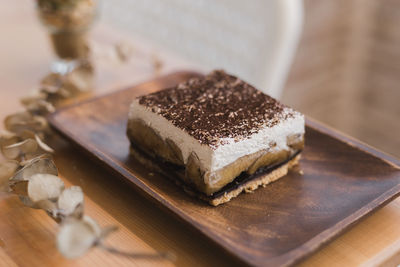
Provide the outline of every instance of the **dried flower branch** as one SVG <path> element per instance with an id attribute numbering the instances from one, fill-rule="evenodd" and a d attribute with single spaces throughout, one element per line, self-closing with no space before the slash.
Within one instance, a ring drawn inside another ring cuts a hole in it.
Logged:
<path id="1" fill-rule="evenodd" d="M 52 133 L 45 118 L 48 113 L 54 112 L 59 104 L 90 89 L 93 72 L 93 67 L 89 63 L 78 67 L 64 75 L 52 73 L 44 78 L 40 84 L 40 88 L 30 95 L 21 99 L 21 104 L 25 107 L 24 111 L 12 114 L 6 117 L 4 121 L 5 131 L 0 132 L 0 151 L 7 160 L 0 163 L 0 190 L 10 192 L 18 196 L 22 204 L 28 207 L 44 210 L 48 215 L 61 225 L 57 238 L 57 248 L 67 258 L 75 258 L 82 255 L 95 246 L 115 254 L 131 257 L 153 259 L 171 259 L 170 254 L 141 254 L 124 252 L 112 247 L 105 246 L 103 242 L 118 227 L 112 226 L 102 228 L 92 219 L 84 214 L 84 195 L 80 186 L 73 186 L 66 188 L 63 181 L 58 177 L 58 170 L 50 154 L 55 151 L 43 141 Z M 122 49 L 120 57 L 124 57 Z"/>

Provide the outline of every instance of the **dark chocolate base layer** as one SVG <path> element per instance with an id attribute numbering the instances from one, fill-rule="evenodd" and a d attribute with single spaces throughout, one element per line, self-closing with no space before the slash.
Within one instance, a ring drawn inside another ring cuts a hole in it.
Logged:
<path id="1" fill-rule="evenodd" d="M 218 197 L 236 189 L 241 185 L 249 182 L 267 174 L 275 170 L 284 165 L 293 159 L 298 155 L 302 152 L 301 151 L 297 151 L 297 152 L 287 159 L 281 162 L 271 165 L 259 168 L 254 174 L 250 175 L 248 173 L 244 172 L 243 172 L 236 178 L 230 183 L 226 185 L 220 190 L 212 194 L 212 195 L 208 197 L 211 199 L 219 198 Z"/>
<path id="2" fill-rule="evenodd" d="M 220 190 L 211 195 L 207 195 L 204 193 L 197 190 L 193 185 L 185 183 L 183 178 L 185 174 L 185 167 L 177 165 L 165 161 L 158 157 L 153 157 L 142 150 L 135 144 L 131 143 L 131 154 L 133 157 L 152 171 L 160 173 L 166 176 L 171 180 L 184 189 L 186 193 L 190 194 L 210 203 L 215 200 L 237 189 L 243 185 L 251 182 L 274 171 L 288 163 L 302 152 L 298 151 L 289 158 L 281 162 L 272 165 L 259 168 L 254 174 L 250 175 L 245 172 L 242 173 L 230 183 L 226 185 Z"/>

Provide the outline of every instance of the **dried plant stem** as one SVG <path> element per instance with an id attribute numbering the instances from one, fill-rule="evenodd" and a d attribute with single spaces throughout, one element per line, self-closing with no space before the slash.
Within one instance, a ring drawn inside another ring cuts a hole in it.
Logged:
<path id="1" fill-rule="evenodd" d="M 174 261 L 176 256 L 168 252 L 144 253 L 127 252 L 104 244 L 104 240 L 112 233 L 117 230 L 117 226 L 100 227 L 97 222 L 84 214 L 84 196 L 82 190 L 79 186 L 73 186 L 66 188 L 63 181 L 58 176 L 58 171 L 51 155 L 55 151 L 44 142 L 53 135 L 46 119 L 46 114 L 53 112 L 66 101 L 78 97 L 88 91 L 92 87 L 93 66 L 89 60 L 66 74 L 52 73 L 46 76 L 34 93 L 21 99 L 21 103 L 25 107 L 24 111 L 12 114 L 5 118 L 4 125 L 7 131 L 0 131 L 0 152 L 8 160 L 0 163 L 0 192 L 9 191 L 19 197 L 22 204 L 28 207 L 44 210 L 47 214 L 59 224 L 59 231 L 57 235 L 57 246 L 59 251 L 64 257 L 72 259 L 80 257 L 93 247 L 98 247 L 110 253 L 135 259 L 160 260 Z M 118 51 L 122 61 L 127 61 L 130 51 L 129 47 L 121 47 Z M 162 62 L 154 58 L 156 72 L 162 67 Z"/>
<path id="2" fill-rule="evenodd" d="M 134 253 L 120 250 L 106 245 L 101 242 L 100 242 L 96 244 L 97 247 L 105 250 L 110 253 L 126 257 L 137 259 L 159 260 L 162 260 L 175 261 L 176 258 L 175 255 L 169 252 L 148 253 Z"/>

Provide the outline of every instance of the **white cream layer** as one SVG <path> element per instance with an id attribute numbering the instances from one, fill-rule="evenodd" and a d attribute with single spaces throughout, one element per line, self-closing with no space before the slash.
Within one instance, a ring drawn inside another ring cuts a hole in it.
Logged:
<path id="1" fill-rule="evenodd" d="M 130 108 L 129 115 L 129 119 L 141 119 L 159 135 L 163 139 L 169 138 L 180 148 L 186 164 L 187 159 L 192 151 L 196 153 L 202 165 L 203 170 L 213 172 L 222 168 L 237 160 L 239 158 L 268 148 L 271 152 L 283 150 L 289 150 L 287 143 L 287 137 L 294 134 L 303 134 L 305 131 L 305 122 L 304 117 L 301 113 L 296 112 L 294 117 L 283 121 L 272 127 L 266 127 L 260 130 L 248 138 L 235 142 L 233 138 L 226 138 L 222 139 L 224 145 L 219 145 L 215 150 L 207 145 L 202 144 L 197 140 L 191 136 L 185 131 L 175 126 L 169 121 L 162 116 L 153 112 L 148 108 L 138 103 L 138 100 L 135 99 Z M 276 144 L 272 149 L 269 145 L 276 142 Z"/>

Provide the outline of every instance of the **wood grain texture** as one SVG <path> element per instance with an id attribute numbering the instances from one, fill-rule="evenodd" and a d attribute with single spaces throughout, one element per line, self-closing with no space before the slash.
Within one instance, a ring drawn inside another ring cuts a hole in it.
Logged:
<path id="1" fill-rule="evenodd" d="M 300 165 L 304 175 L 294 172 L 265 188 L 259 189 L 253 194 L 243 194 L 227 204 L 217 207 L 211 207 L 186 195 L 183 191 L 166 178 L 150 172 L 129 156 L 129 142 L 125 135 L 128 109 L 130 103 L 135 96 L 169 87 L 194 75 L 193 73 L 177 73 L 131 88 L 104 96 L 60 111 L 50 117 L 50 121 L 54 127 L 81 147 L 103 165 L 118 174 L 109 177 L 114 181 L 122 178 L 140 193 L 183 221 L 188 223 L 229 253 L 245 263 L 262 266 L 290 265 L 310 254 L 363 217 L 393 198 L 400 193 L 400 171 L 398 161 L 356 141 L 335 132 L 312 121 L 308 121 L 306 132 L 306 145 Z"/>

